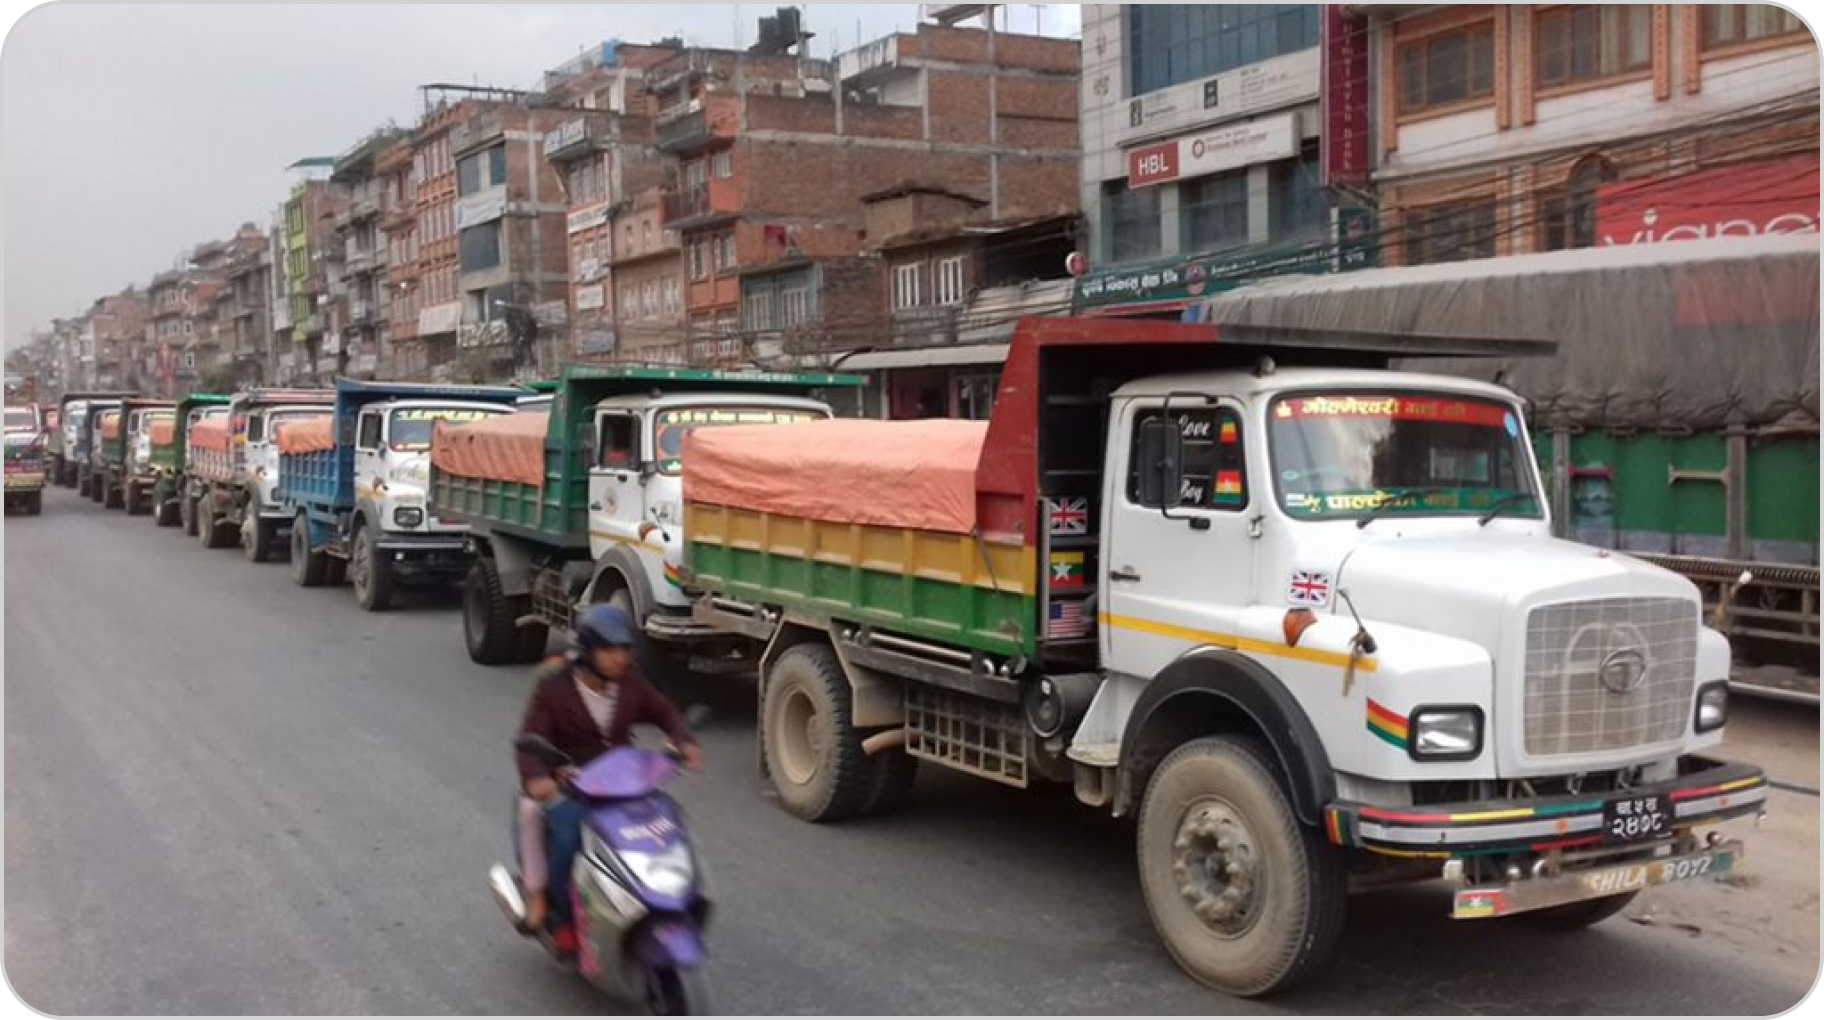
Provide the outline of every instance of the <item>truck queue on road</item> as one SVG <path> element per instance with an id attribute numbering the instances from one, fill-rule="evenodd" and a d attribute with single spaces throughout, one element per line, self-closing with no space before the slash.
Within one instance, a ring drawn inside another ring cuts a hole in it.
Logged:
<path id="1" fill-rule="evenodd" d="M 1455 883 L 1454 918 L 1520 917 L 1563 929 L 1610 918 L 1645 887 L 1730 873 L 1744 848 L 1712 827 L 1763 810 L 1767 778 L 1756 768 L 1712 759 L 1728 714 L 1729 641 L 1705 625 L 1698 589 L 1671 570 L 1556 538 L 1521 399 L 1501 386 L 1390 368 L 1394 358 L 1539 355 L 1527 342 L 1272 338 L 1216 344 L 1206 326 L 1036 318 L 1016 327 L 989 422 L 836 419 L 826 397 L 861 381 L 854 376 L 574 365 L 539 389 L 338 382 L 333 391 L 257 390 L 152 405 L 127 394 L 66 395 L 58 480 L 194 530 L 206 548 L 238 532 L 249 560 L 289 546 L 295 582 L 310 587 L 352 578 L 362 608 L 384 611 L 402 582 L 462 579 L 461 638 L 476 663 L 530 662 L 588 605 L 620 604 L 644 631 L 638 659 L 663 684 L 757 675 L 761 766 L 785 811 L 814 823 L 856 818 L 904 805 L 921 763 L 1020 788 L 1061 783 L 1086 806 L 1134 819 L 1139 882 L 1160 941 L 1192 977 L 1234 995 L 1265 995 L 1315 974 L 1337 942 L 1348 891 L 1364 881 L 1442 877 Z"/>

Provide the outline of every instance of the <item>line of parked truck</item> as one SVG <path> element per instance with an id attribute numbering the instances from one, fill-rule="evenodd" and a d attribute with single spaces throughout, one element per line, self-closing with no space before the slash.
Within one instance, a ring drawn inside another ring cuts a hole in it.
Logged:
<path id="1" fill-rule="evenodd" d="M 57 481 L 220 546 L 235 540 L 254 561 L 288 548 L 293 579 L 305 587 L 349 580 L 364 608 L 384 610 L 402 584 L 462 581 L 462 638 L 477 663 L 532 662 L 583 606 L 618 603 L 642 625 L 641 663 L 666 686 L 756 675 L 761 766 L 788 812 L 821 823 L 886 811 L 905 802 L 921 762 L 1019 788 L 1062 783 L 1084 804 L 1135 819 L 1140 885 L 1160 939 L 1189 974 L 1231 994 L 1262 995 L 1314 973 L 1337 941 L 1347 892 L 1380 881 L 1441 876 L 1456 883 L 1455 918 L 1520 916 L 1562 928 L 1609 918 L 1647 886 L 1729 873 L 1743 849 L 1713 825 L 1762 810 L 1767 782 L 1759 769 L 1710 759 L 1728 713 L 1729 642 L 1704 624 L 1700 593 L 1682 576 L 1624 555 L 1556 539 L 1521 400 L 1499 385 L 1388 369 L 1394 357 L 1517 355 L 1550 345 L 1412 338 L 1214 341 L 1207 326 L 1046 318 L 1017 326 L 990 422 L 884 422 L 835 419 L 827 398 L 855 376 L 576 365 L 541 387 L 430 386 L 339 381 L 333 391 L 261 389 L 161 403 L 125 394 L 66 394 L 61 407 Z"/>

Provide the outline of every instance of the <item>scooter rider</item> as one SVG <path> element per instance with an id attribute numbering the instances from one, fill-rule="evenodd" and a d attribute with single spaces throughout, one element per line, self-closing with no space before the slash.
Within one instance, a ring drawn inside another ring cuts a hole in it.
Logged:
<path id="1" fill-rule="evenodd" d="M 597 603 L 577 620 L 574 642 L 566 654 L 543 666 L 518 733 L 542 736 L 576 764 L 554 771 L 523 753 L 517 755 L 523 793 L 519 803 L 520 858 L 527 895 L 526 928 L 533 933 L 549 925 L 553 946 L 560 953 L 573 953 L 577 947 L 569 882 L 573 861 L 580 848 L 584 805 L 561 794 L 561 783 L 608 749 L 628 744 L 631 727 L 644 723 L 662 728 L 690 768 L 701 766 L 701 750 L 681 712 L 644 677 L 633 661 L 634 623 L 621 608 Z"/>

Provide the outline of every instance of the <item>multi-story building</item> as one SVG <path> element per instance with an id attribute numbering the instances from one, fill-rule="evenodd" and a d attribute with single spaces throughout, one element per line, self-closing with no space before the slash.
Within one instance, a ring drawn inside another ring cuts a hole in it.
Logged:
<path id="1" fill-rule="evenodd" d="M 386 251 L 383 281 L 387 343 L 382 351 L 379 373 L 387 378 L 420 379 L 428 377 L 428 363 L 424 357 L 424 346 L 419 343 L 418 226 L 416 207 L 417 180 L 414 174 L 414 147 L 410 136 L 399 139 L 377 156 L 373 172 L 381 182 L 379 226 Z"/>
<path id="2" fill-rule="evenodd" d="M 457 332 L 462 319 L 457 224 L 457 171 L 450 145 L 450 129 L 473 114 L 492 90 L 476 90 L 453 86 L 426 86 L 423 91 L 425 111 L 412 139 L 413 216 L 415 223 L 412 234 L 416 252 L 415 265 L 400 273 L 401 282 L 406 283 L 418 311 L 417 329 L 412 337 L 397 336 L 398 361 L 414 374 L 427 378 L 448 378 L 454 369 L 457 352 Z M 397 226 L 404 218 L 403 209 L 390 221 Z"/>
<path id="3" fill-rule="evenodd" d="M 325 327 L 340 337 L 340 373 L 359 378 L 373 378 L 390 345 L 390 296 L 387 278 L 389 252 L 380 224 L 388 180 L 376 170 L 380 156 L 391 151 L 404 135 L 399 129 L 387 127 L 370 134 L 337 159 L 329 179 L 347 192 L 347 202 L 331 223 L 342 256 L 330 264 L 337 277 L 331 281 L 332 300 L 327 310 L 329 320 Z"/>
<path id="4" fill-rule="evenodd" d="M 299 345 L 293 343 L 289 265 L 289 228 L 287 212 L 288 203 L 280 203 L 271 213 L 268 230 L 267 258 L 269 267 L 267 303 L 268 313 L 264 378 L 286 386 L 309 377 L 298 358 Z"/>
<path id="5" fill-rule="evenodd" d="M 1259 273 L 1332 268 L 1333 215 L 1320 164 L 1320 4 L 1084 5 L 1083 9 L 1082 142 L 1081 205 L 1089 226 L 1088 270 L 1076 292 L 1080 312 L 1174 315 L 1210 290 Z"/>
<path id="6" fill-rule="evenodd" d="M 613 206 L 608 226 L 612 237 L 610 276 L 603 281 L 604 300 L 613 300 L 615 334 L 606 345 L 586 331 L 579 336 L 579 351 L 585 358 L 611 354 L 623 361 L 687 364 L 683 291 L 684 266 L 679 232 L 666 224 L 668 188 L 652 186 L 633 194 Z"/>
<path id="7" fill-rule="evenodd" d="M 270 326 L 273 259 L 269 236 L 253 223 L 240 227 L 224 270 L 224 285 L 220 297 L 227 322 L 223 343 L 228 353 L 228 376 L 239 386 L 257 385 L 275 380 L 269 364 L 273 353 L 273 334 Z"/>
<path id="8" fill-rule="evenodd" d="M 543 140 L 542 154 L 558 171 L 568 207 L 566 229 L 569 247 L 568 354 L 596 360 L 609 357 L 639 360 L 638 342 L 674 343 L 681 335 L 681 280 L 663 281 L 661 270 L 677 271 L 675 234 L 655 240 L 653 230 L 662 228 L 663 204 L 656 190 L 670 178 L 668 158 L 653 146 L 653 97 L 641 87 L 646 69 L 671 57 L 677 48 L 630 45 L 611 41 L 545 74 L 545 99 L 571 110 Z M 626 253 L 635 276 L 631 307 L 621 305 L 616 259 Z M 637 196 L 650 192 L 643 214 L 635 209 Z M 659 298 L 668 292 L 672 300 L 669 313 Z M 670 329 L 667 337 L 656 329 L 661 321 Z M 621 326 L 637 324 L 629 334 Z"/>
<path id="9" fill-rule="evenodd" d="M 313 157 L 295 162 L 291 168 L 301 178 L 293 187 L 285 207 L 286 278 L 295 362 L 302 376 L 321 381 L 332 379 L 340 367 L 340 337 L 326 328 L 331 300 L 331 261 L 340 262 L 343 253 L 334 235 L 334 220 L 348 205 L 346 190 L 329 179 L 335 161 L 332 157 Z"/>
<path id="10" fill-rule="evenodd" d="M 688 49 L 647 71 L 646 86 L 659 100 L 655 144 L 678 161 L 665 219 L 680 235 L 686 271 L 684 305 L 693 361 L 768 361 L 871 344 L 878 336 L 880 279 L 857 271 L 866 244 L 862 196 L 911 180 L 930 180 L 983 201 L 990 222 L 1070 211 L 1078 164 L 1075 85 L 1079 56 L 1076 42 L 949 25 L 926 24 L 842 54 L 835 65 L 798 55 L 795 28 L 753 52 Z"/>
<path id="11" fill-rule="evenodd" d="M 1819 57 L 1816 43 L 1796 14 L 1765 4 L 1609 5 L 1350 5 L 1347 25 L 1371 41 L 1375 169 L 1385 262 L 1410 264 L 1709 236 L 1816 231 L 1819 212 Z"/>
<path id="12" fill-rule="evenodd" d="M 96 388 L 134 388 L 152 392 L 169 392 L 168 385 L 161 390 L 159 380 L 148 377 L 140 365 L 140 353 L 146 346 L 149 310 L 147 297 L 131 287 L 121 292 L 97 300 L 80 322 L 78 337 L 89 369 L 89 384 Z"/>

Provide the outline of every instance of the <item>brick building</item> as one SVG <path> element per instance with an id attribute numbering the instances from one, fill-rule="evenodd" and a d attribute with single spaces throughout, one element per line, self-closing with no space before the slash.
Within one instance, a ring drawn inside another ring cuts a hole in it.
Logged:
<path id="1" fill-rule="evenodd" d="M 328 179 L 334 163 L 333 157 L 314 157 L 296 162 L 291 168 L 303 178 L 294 185 L 285 207 L 286 282 L 292 333 L 292 363 L 297 380 L 330 381 L 339 368 L 340 337 L 328 331 L 328 307 L 331 301 L 331 261 L 340 262 L 343 250 L 336 244 L 334 221 L 348 206 L 346 190 Z"/>
<path id="2" fill-rule="evenodd" d="M 383 311 L 387 341 L 380 352 L 379 374 L 389 379 L 427 379 L 428 365 L 419 336 L 420 305 L 417 186 L 414 142 L 409 135 L 397 139 L 376 156 L 373 172 L 380 182 L 379 243 L 385 246 L 385 266 L 380 285 L 386 295 Z"/>
<path id="3" fill-rule="evenodd" d="M 413 239 L 416 252 L 415 265 L 402 273 L 401 280 L 411 292 L 418 314 L 416 331 L 409 337 L 398 335 L 396 359 L 399 366 L 415 378 L 447 378 L 456 356 L 456 334 L 463 315 L 459 289 L 456 214 L 456 166 L 449 147 L 449 129 L 472 113 L 477 104 L 466 96 L 467 90 L 427 86 L 423 91 L 426 109 L 412 140 Z M 389 221 L 397 228 L 403 212 Z"/>
<path id="4" fill-rule="evenodd" d="M 387 284 L 389 249 L 379 223 L 388 180 L 376 170 L 381 156 L 392 150 L 404 135 L 401 130 L 388 126 L 365 137 L 336 160 L 329 180 L 347 192 L 347 202 L 332 218 L 331 225 L 341 258 L 330 261 L 332 299 L 327 309 L 326 333 L 337 336 L 338 373 L 359 378 L 373 378 L 390 346 L 390 290 Z"/>

